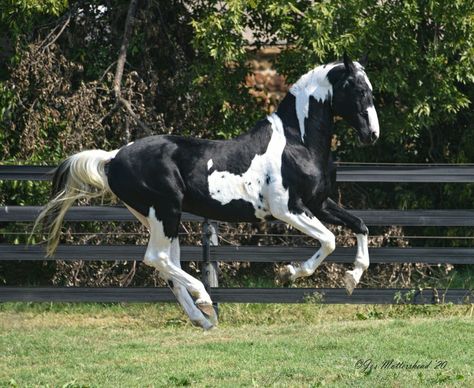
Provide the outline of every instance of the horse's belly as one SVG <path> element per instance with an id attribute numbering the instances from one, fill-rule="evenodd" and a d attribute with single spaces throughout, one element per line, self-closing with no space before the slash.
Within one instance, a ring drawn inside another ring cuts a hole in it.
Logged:
<path id="1" fill-rule="evenodd" d="M 216 220 L 231 222 L 260 222 L 271 217 L 269 211 L 256 213 L 256 209 L 254 208 L 253 204 L 242 199 L 233 199 L 223 204 L 213 199 L 207 198 L 189 198 L 185 197 L 183 203 L 183 211 L 191 213 L 200 216 Z M 255 215 L 259 214 L 259 218 Z"/>

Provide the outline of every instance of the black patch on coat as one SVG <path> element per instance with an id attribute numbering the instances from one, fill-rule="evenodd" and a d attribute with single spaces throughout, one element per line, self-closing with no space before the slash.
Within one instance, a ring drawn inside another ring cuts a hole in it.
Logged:
<path id="1" fill-rule="evenodd" d="M 332 163 L 332 159 L 330 151 L 330 146 L 333 133 L 333 124 L 330 101 L 320 102 L 310 96 L 308 116 L 305 120 L 305 131 L 304 144 L 302 141 L 297 118 L 295 109 L 289 109 L 295 102 L 295 98 L 287 98 L 285 110 L 282 114 L 290 112 L 289 117 L 281 117 L 285 127 L 285 133 L 288 133 L 286 146 L 282 156 L 282 173 L 283 185 L 289 192 L 289 200 L 288 207 L 290 211 L 296 214 L 306 213 L 309 217 L 313 216 L 307 207 L 309 202 L 316 202 L 322 203 L 327 197 L 332 189 L 329 173 Z"/>

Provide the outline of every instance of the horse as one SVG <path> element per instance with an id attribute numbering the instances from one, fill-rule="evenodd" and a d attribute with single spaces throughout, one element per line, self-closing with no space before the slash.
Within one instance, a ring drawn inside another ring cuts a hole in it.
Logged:
<path id="1" fill-rule="evenodd" d="M 379 137 L 379 123 L 373 101 L 372 86 L 366 74 L 362 61 L 353 61 L 345 54 L 342 60 L 319 66 L 308 72 L 292 85 L 274 113 L 257 122 L 250 131 L 230 140 L 210 140 L 169 135 L 158 135 L 142 138 L 113 151 L 87 150 L 73 155 L 63 161 L 55 170 L 52 187 L 52 198 L 39 215 L 36 222 L 45 224 L 48 230 L 47 245 L 47 256 L 53 255 L 58 243 L 64 215 L 76 200 L 92 198 L 111 194 L 120 200 L 140 222 L 148 228 L 150 235 L 144 259 L 145 263 L 157 269 L 194 325 L 209 329 L 218 323 L 210 296 L 201 282 L 181 269 L 178 230 L 181 215 L 183 211 L 207 218 L 231 222 L 258 222 L 273 219 L 280 220 L 319 241 L 321 245 L 314 255 L 299 266 L 286 265 L 280 275 L 282 281 L 293 281 L 298 278 L 312 275 L 321 263 L 335 248 L 335 236 L 322 222 L 349 227 L 357 236 L 357 251 L 353 269 L 345 272 L 344 281 L 347 292 L 351 294 L 369 265 L 368 244 L 368 230 L 363 221 L 348 212 L 329 197 L 335 182 L 336 171 L 331 154 L 331 141 L 333 134 L 335 117 L 342 117 L 354 129 L 363 145 L 373 144 Z"/>

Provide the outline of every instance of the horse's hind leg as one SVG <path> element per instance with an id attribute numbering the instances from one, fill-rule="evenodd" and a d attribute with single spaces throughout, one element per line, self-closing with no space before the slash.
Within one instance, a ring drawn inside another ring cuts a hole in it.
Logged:
<path id="1" fill-rule="evenodd" d="M 191 297 L 185 287 L 182 286 L 171 278 L 163 278 L 167 283 L 183 309 L 193 323 L 207 330 L 212 328 L 213 324 L 208 321 L 200 310 L 195 305 Z M 170 248 L 170 257 L 172 262 L 180 269 L 180 250 L 178 237 L 177 237 L 172 240 Z M 134 216 L 145 226 L 150 230 L 150 226 L 148 219 L 126 204 L 125 205 Z M 163 277 L 162 272 L 159 277 Z"/>
<path id="2" fill-rule="evenodd" d="M 193 324 L 201 327 L 207 330 L 212 328 L 217 323 L 216 321 L 210 322 L 196 306 L 192 298 L 189 294 L 185 287 L 176 282 L 176 285 L 171 278 L 167 282 L 172 291 L 185 312 L 188 316 Z M 171 244 L 170 255 L 171 260 L 177 267 L 181 269 L 180 256 L 180 247 L 178 238 L 174 238 Z M 210 318 L 216 318 L 215 313 Z"/>
<path id="3" fill-rule="evenodd" d="M 202 311 L 210 317 L 214 317 L 214 312 L 211 299 L 204 286 L 201 282 L 190 275 L 175 265 L 170 257 L 173 237 L 177 239 L 177 236 L 167 237 L 164 231 L 164 223 L 156 217 L 155 209 L 152 206 L 149 211 L 149 215 L 146 219 L 150 227 L 150 240 L 145 255 L 144 261 L 145 263 L 158 269 L 164 279 L 171 279 L 177 285 L 184 287 L 196 300 L 195 305 Z M 177 220 L 171 220 L 179 224 L 179 215 Z M 170 222 L 170 220 L 164 220 L 164 222 Z"/>

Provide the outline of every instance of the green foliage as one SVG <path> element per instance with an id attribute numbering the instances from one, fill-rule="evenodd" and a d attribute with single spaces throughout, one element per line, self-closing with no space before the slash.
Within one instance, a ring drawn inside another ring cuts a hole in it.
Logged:
<path id="1" fill-rule="evenodd" d="M 382 129 L 382 137 L 378 145 L 370 151 L 354 148 L 355 140 L 347 126 L 341 123 L 338 134 L 342 141 L 337 153 L 343 160 L 417 162 L 472 162 L 474 143 L 472 132 L 473 115 L 470 103 L 474 96 L 474 6 L 472 2 L 419 0 L 386 2 L 372 0 L 328 1 L 235 0 L 224 2 L 207 0 L 188 7 L 174 1 L 167 5 L 145 4 L 131 40 L 128 61 L 142 77 L 150 70 L 158 75 L 158 86 L 166 96 L 166 102 L 158 95 L 158 109 L 163 113 L 166 127 L 179 129 L 180 133 L 227 138 L 246 130 L 263 112 L 261 107 L 253 101 L 244 82 L 253 53 L 248 47 L 279 43 L 287 45 L 276 59 L 275 67 L 291 82 L 315 65 L 336 59 L 345 51 L 356 57 L 365 53 L 369 54 L 368 72 L 372 81 Z M 114 62 L 121 33 L 128 2 L 118 1 L 110 3 L 106 12 L 98 14 L 93 1 L 81 11 L 89 24 L 90 36 L 71 45 L 65 41 L 61 44 L 62 52 L 85 69 L 81 76 L 84 81 L 101 79 L 108 66 Z M 0 23 L 11 35 L 18 37 L 28 32 L 45 36 L 47 28 L 41 24 L 46 18 L 57 17 L 69 9 L 67 0 L 30 1 L 10 0 L 3 1 Z M 2 87 L 0 91 L 0 120 L 15 102 L 10 91 Z M 84 34 L 80 24 L 71 22 L 69 41 Z M 169 101 L 174 99 L 186 102 L 172 105 Z M 465 136 L 468 141 L 458 142 Z M 246 39 L 251 32 L 251 42 Z"/>
<path id="2" fill-rule="evenodd" d="M 47 16 L 57 17 L 63 13 L 68 7 L 68 0 L 2 0 L 0 3 L 0 31 L 7 31 L 12 37 L 16 38 L 20 35 L 28 33 L 34 28 L 38 28 Z"/>
<path id="3" fill-rule="evenodd" d="M 242 58 L 243 41 L 239 32 L 250 28 L 260 40 L 255 44 L 287 42 L 286 50 L 278 57 L 277 67 L 292 83 L 302 74 L 316 65 L 339 58 L 345 50 L 355 56 L 368 52 L 370 60 L 368 71 L 373 84 L 382 127 L 381 145 L 371 152 L 353 151 L 353 142 L 344 141 L 338 154 L 346 160 L 422 162 L 430 161 L 451 162 L 455 156 L 450 150 L 458 135 L 468 130 L 461 117 L 472 116 L 470 108 L 474 77 L 474 6 L 472 2 L 459 1 L 433 1 L 417 0 L 402 2 L 380 2 L 372 0 L 332 1 L 319 2 L 266 0 L 262 1 L 230 1 L 229 9 L 210 6 L 201 18 L 192 22 L 195 30 L 195 47 L 213 58 L 219 68 L 229 67 L 228 61 L 242 63 L 247 58 Z M 437 145 L 425 144 L 434 131 L 443 131 L 443 137 Z M 339 133 L 347 141 L 347 127 Z M 451 133 L 446 127 L 461 127 Z M 247 18 L 239 17 L 243 13 Z"/>

